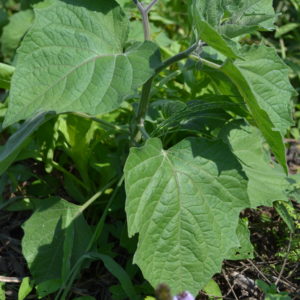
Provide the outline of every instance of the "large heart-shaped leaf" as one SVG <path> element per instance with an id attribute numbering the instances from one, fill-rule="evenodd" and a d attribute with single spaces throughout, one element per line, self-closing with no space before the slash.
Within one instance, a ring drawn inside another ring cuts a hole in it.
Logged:
<path id="1" fill-rule="evenodd" d="M 192 138 L 184 140 L 167 151 L 162 148 L 161 141 L 157 138 L 148 140 L 144 147 L 131 149 L 125 168 L 125 180 L 127 197 L 126 208 L 129 232 L 130 236 L 139 233 L 139 239 L 138 248 L 133 261 L 139 265 L 145 277 L 154 286 L 163 282 L 167 282 L 175 293 L 188 290 L 196 294 L 201 288 L 205 286 L 213 274 L 220 271 L 222 261 L 229 253 L 232 248 L 240 246 L 236 234 L 240 210 L 250 205 L 246 192 L 246 181 L 238 163 L 225 143 L 219 141 L 213 142 L 199 138 Z"/>
<path id="2" fill-rule="evenodd" d="M 160 62 L 160 58 L 157 46 L 152 42 L 137 43 L 126 49 L 126 44 L 128 32 L 128 21 L 118 4 L 112 0 L 103 0 L 93 4 L 80 1 L 74 1 L 70 4 L 61 1 L 51 0 L 42 3 L 35 8 L 35 20 L 31 29 L 25 38 L 18 52 L 17 69 L 12 79 L 11 98 L 5 121 L 5 126 L 22 119 L 26 119 L 39 111 L 45 111 L 52 110 L 58 112 L 78 111 L 93 114 L 105 113 L 116 109 L 122 101 L 154 74 L 154 70 Z M 81 5 L 92 5 L 89 10 Z"/>

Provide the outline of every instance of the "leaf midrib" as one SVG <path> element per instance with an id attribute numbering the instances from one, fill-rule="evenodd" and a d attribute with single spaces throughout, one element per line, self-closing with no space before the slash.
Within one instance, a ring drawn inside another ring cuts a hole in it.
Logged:
<path id="1" fill-rule="evenodd" d="M 86 64 L 95 61 L 100 58 L 105 57 L 115 57 L 115 58 L 119 56 L 126 56 L 126 54 L 98 54 L 100 55 L 93 56 L 85 60 L 78 65 L 77 65 L 69 70 L 69 71 L 62 76 L 60 77 L 52 84 L 45 90 L 40 94 L 34 98 L 32 100 L 33 103 L 44 95 L 50 90 L 56 86 L 60 81 L 64 80 L 70 75 Z M 15 95 L 12 95 L 12 99 L 14 96 Z"/>

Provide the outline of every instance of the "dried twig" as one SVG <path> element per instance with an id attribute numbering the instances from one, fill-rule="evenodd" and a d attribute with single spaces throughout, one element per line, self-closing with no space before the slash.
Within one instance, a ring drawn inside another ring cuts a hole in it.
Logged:
<path id="1" fill-rule="evenodd" d="M 260 271 L 254 263 L 249 259 L 246 260 L 255 268 L 255 269 L 264 279 L 267 283 L 271 285 L 272 283 L 264 274 L 264 273 Z"/>
<path id="2" fill-rule="evenodd" d="M 280 278 L 279 281 L 281 283 L 290 289 L 292 289 L 294 291 L 298 290 L 297 289 L 290 281 Z M 276 276 L 272 276 L 273 281 L 274 280 L 276 280 L 279 278 Z"/>
<path id="3" fill-rule="evenodd" d="M 230 294 L 231 291 L 234 296 L 236 300 L 238 300 L 238 298 L 234 291 L 234 285 L 231 285 L 230 281 L 229 280 L 227 275 L 223 269 L 222 272 L 222 273 L 227 283 L 230 288 L 230 289 L 226 296 Z"/>
<path id="4" fill-rule="evenodd" d="M 300 262 L 299 262 L 297 263 L 296 263 L 294 267 L 289 273 L 286 277 L 287 280 L 289 278 L 295 273 L 296 269 L 297 271 L 300 265 Z"/>
<path id="5" fill-rule="evenodd" d="M 22 279 L 21 277 L 14 277 L 0 276 L 0 282 L 9 283 L 19 283 L 23 280 Z"/>

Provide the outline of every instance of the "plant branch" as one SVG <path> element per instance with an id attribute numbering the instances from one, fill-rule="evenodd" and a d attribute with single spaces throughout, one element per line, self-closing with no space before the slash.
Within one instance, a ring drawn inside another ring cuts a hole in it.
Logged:
<path id="1" fill-rule="evenodd" d="M 141 14 L 142 18 L 143 27 L 144 31 L 144 39 L 147 40 L 151 40 L 150 30 L 149 17 L 149 13 L 152 7 L 156 4 L 158 0 L 152 0 L 150 4 L 148 6 L 144 7 L 142 3 L 138 0 L 133 0 Z"/>
<path id="2" fill-rule="evenodd" d="M 144 123 L 146 114 L 148 109 L 150 98 L 150 94 L 154 76 L 152 76 L 143 86 L 142 91 L 141 98 L 138 109 L 136 120 L 137 128 L 135 128 L 135 133 L 134 131 L 135 137 L 135 141 L 137 142 L 139 141 L 141 137 L 139 133 L 141 132 L 141 133 L 145 132 Z M 139 129 L 139 132 L 136 132 L 136 129 Z"/>
<path id="3" fill-rule="evenodd" d="M 89 199 L 83 204 L 81 206 L 78 212 L 78 216 L 80 214 L 93 203 L 102 195 L 104 191 L 111 187 L 116 181 L 117 179 L 115 178 L 112 180 L 107 184 L 103 187 Z"/>
<path id="4" fill-rule="evenodd" d="M 159 74 L 159 73 L 174 63 L 175 63 L 183 59 L 187 58 L 195 51 L 202 46 L 202 42 L 200 41 L 199 41 L 195 43 L 187 49 L 166 60 L 156 69 L 154 77 L 155 76 Z"/>
<path id="5" fill-rule="evenodd" d="M 157 3 L 158 0 L 154 0 L 146 7 L 146 11 L 149 12 L 153 6 Z"/>
<path id="6" fill-rule="evenodd" d="M 150 94 L 153 81 L 155 76 L 168 67 L 174 63 L 186 58 L 197 49 L 202 46 L 202 42 L 198 41 L 189 48 L 170 58 L 165 61 L 155 70 L 155 74 L 143 85 L 140 103 L 139 104 L 136 120 L 137 127 L 134 132 L 135 136 L 134 140 L 137 142 L 141 139 L 141 133 L 145 137 L 149 136 L 148 135 L 144 127 L 144 123 L 146 114 L 148 109 L 150 98 Z M 140 132 L 136 132 L 138 128 Z"/>

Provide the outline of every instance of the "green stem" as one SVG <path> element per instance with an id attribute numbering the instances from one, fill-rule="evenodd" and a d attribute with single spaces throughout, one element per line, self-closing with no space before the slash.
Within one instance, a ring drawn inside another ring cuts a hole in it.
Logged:
<path id="1" fill-rule="evenodd" d="M 143 27 L 144 33 L 144 39 L 147 40 L 151 40 L 150 26 L 149 21 L 149 17 L 148 12 L 143 11 L 142 14 Z"/>
<path id="2" fill-rule="evenodd" d="M 205 65 L 211 68 L 216 69 L 220 69 L 222 66 L 207 60 L 195 55 L 191 55 L 191 59 L 192 58 L 199 61 Z"/>
<path id="3" fill-rule="evenodd" d="M 135 142 L 139 141 L 141 137 L 141 133 L 147 132 L 146 131 L 144 125 L 145 117 L 148 110 L 148 108 L 150 100 L 150 94 L 154 76 L 153 76 L 143 85 L 141 97 L 138 109 L 136 120 L 136 127 L 134 132 L 135 136 Z"/>
<path id="4" fill-rule="evenodd" d="M 149 13 L 151 9 L 156 3 L 159 0 L 152 0 L 150 4 L 148 6 L 144 7 L 142 3 L 138 0 L 133 0 L 141 14 L 142 18 L 143 27 L 144 33 L 144 40 L 151 40 L 150 28 L 149 19 Z"/>
<path id="5" fill-rule="evenodd" d="M 170 58 L 166 60 L 155 70 L 155 74 L 154 76 L 158 75 L 159 73 L 171 65 L 181 60 L 189 57 L 197 48 L 201 47 L 201 42 L 197 42 L 195 43 L 187 49 Z"/>
<path id="6" fill-rule="evenodd" d="M 108 122 L 92 116 L 87 115 L 87 114 L 76 112 L 72 112 L 73 115 L 75 115 L 89 119 L 90 119 L 102 125 L 103 127 L 114 130 L 115 131 L 122 131 L 126 132 L 126 129 L 123 128 L 117 125 L 112 124 Z"/>
<path id="7" fill-rule="evenodd" d="M 91 239 L 86 249 L 86 252 L 89 252 L 93 246 L 100 236 L 102 232 L 104 225 L 105 220 L 109 211 L 110 207 L 118 192 L 124 181 L 124 174 L 120 179 L 110 198 L 98 223 Z"/>
<path id="8" fill-rule="evenodd" d="M 193 52 L 199 47 L 201 47 L 201 42 L 197 42 L 187 49 L 172 57 L 163 62 L 155 71 L 155 74 L 143 85 L 140 103 L 139 104 L 138 111 L 136 119 L 136 127 L 134 131 L 135 136 L 134 140 L 136 143 L 140 141 L 142 135 L 145 137 L 149 136 L 145 129 L 144 125 L 146 113 L 147 113 L 150 100 L 150 94 L 153 81 L 155 76 L 168 67 L 174 63 L 175 63 L 190 56 L 192 52 Z"/>
<path id="9" fill-rule="evenodd" d="M 82 205 L 81 206 L 79 211 L 78 214 L 82 213 L 85 210 L 94 202 L 102 195 L 104 191 L 111 187 L 116 181 L 116 178 L 112 180 L 102 188 L 89 199 Z"/>

